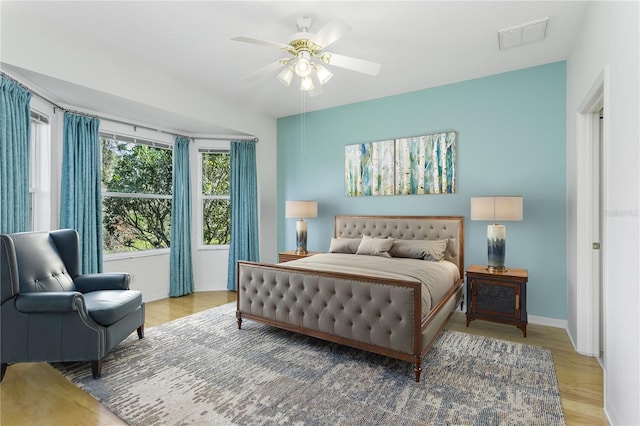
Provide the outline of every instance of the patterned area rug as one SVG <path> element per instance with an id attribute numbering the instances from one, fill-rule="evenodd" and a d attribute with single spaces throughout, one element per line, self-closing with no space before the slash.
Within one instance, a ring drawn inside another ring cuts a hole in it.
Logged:
<path id="1" fill-rule="evenodd" d="M 241 331 L 236 328 L 235 302 L 146 330 L 144 340 L 138 340 L 135 334 L 117 347 L 105 359 L 102 379 L 93 380 L 89 363 L 59 364 L 55 365 L 68 379 L 90 394 L 130 425 L 269 425 L 273 424 L 338 425 L 415 425 L 419 424 L 456 425 L 544 425 L 565 424 L 551 353 L 545 349 L 451 331 L 444 331 L 424 360 L 421 383 L 414 382 L 411 363 L 399 361 L 284 331 L 245 320 Z"/>

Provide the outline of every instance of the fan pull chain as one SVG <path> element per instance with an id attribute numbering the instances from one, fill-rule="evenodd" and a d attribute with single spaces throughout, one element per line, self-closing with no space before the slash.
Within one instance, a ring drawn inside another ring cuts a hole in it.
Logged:
<path id="1" fill-rule="evenodd" d="M 305 92 L 301 91 L 301 119 L 301 141 L 302 155 L 305 156 L 306 152 L 306 130 L 305 113 L 306 101 L 305 96 Z"/>

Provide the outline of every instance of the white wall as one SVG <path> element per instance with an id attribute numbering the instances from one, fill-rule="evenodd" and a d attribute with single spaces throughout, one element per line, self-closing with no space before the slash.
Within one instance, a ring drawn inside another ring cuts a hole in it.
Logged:
<path id="1" fill-rule="evenodd" d="M 569 332 L 577 347 L 582 349 L 591 331 L 585 321 L 584 306 L 579 305 L 585 292 L 590 291 L 589 284 L 578 279 L 583 269 L 592 267 L 588 260 L 582 260 L 583 246 L 578 246 L 579 235 L 588 231 L 579 227 L 580 210 L 589 207 L 585 202 L 584 171 L 587 166 L 584 142 L 577 131 L 579 106 L 589 95 L 590 89 L 604 76 L 604 100 L 606 121 L 603 153 L 604 187 L 603 249 L 604 321 L 604 379 L 605 411 L 612 424 L 640 425 L 640 337 L 638 327 L 640 323 L 639 307 L 640 297 L 638 278 L 640 259 L 639 239 L 640 175 L 638 165 L 640 161 L 639 58 L 639 2 L 592 2 L 586 12 L 584 22 L 567 62 L 567 171 Z"/>
<path id="2" fill-rule="evenodd" d="M 141 291 L 145 302 L 167 298 L 169 293 L 169 270 L 170 256 L 168 252 L 167 253 L 148 256 L 134 257 L 115 260 L 106 260 L 104 263 L 104 272 L 128 272 L 131 276 L 131 289 L 137 290 Z"/>
<path id="3" fill-rule="evenodd" d="M 205 92 L 201 88 L 176 79 L 157 68 L 135 64 L 110 52 L 98 51 L 92 46 L 84 44 L 82 39 L 65 39 L 55 32 L 18 22 L 3 21 L 2 36 L 2 63 L 80 86 L 85 93 L 110 94 L 126 100 L 122 105 L 130 105 L 134 108 L 155 110 L 181 117 L 187 117 L 199 123 L 210 123 L 214 126 L 232 129 L 239 135 L 252 135 L 260 139 L 256 150 L 257 158 L 261 261 L 271 262 L 277 259 L 276 228 L 276 121 L 273 117 L 254 111 L 250 108 Z M 133 287 L 142 290 L 147 301 L 168 297 L 168 254 L 105 261 L 105 271 L 127 271 L 133 274 Z M 195 250 L 194 273 L 196 280 L 196 291 L 226 289 L 227 271 L 227 251 Z M 57 218 L 60 174 L 61 128 L 54 135 L 52 172 L 55 180 L 52 193 L 53 228 L 58 226 Z M 100 113 L 100 106 L 92 104 L 90 97 L 75 102 L 64 99 L 52 99 L 70 109 Z M 14 71 L 9 73 L 28 86 L 46 91 L 47 87 L 39 87 Z M 128 111 L 124 109 L 116 115 L 106 114 L 109 118 L 132 122 Z M 155 125 L 160 129 L 170 130 L 159 120 L 155 123 L 138 123 Z M 188 130 L 180 129 L 179 133 L 189 135 Z"/>

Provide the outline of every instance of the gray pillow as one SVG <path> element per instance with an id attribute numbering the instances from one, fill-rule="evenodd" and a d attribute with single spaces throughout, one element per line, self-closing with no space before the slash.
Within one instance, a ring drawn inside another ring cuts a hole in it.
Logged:
<path id="1" fill-rule="evenodd" d="M 395 257 L 421 259 L 431 261 L 439 261 L 444 259 L 447 246 L 449 240 L 395 240 L 395 241 L 390 251 L 390 256 Z"/>
<path id="2" fill-rule="evenodd" d="M 332 238 L 329 250 L 329 253 L 340 253 L 355 254 L 361 241 L 361 238 Z"/>
<path id="3" fill-rule="evenodd" d="M 367 235 L 363 236 L 361 241 L 356 252 L 357 255 L 366 255 L 387 257 L 391 257 L 389 251 L 394 243 L 395 239 L 391 238 L 372 238 Z"/>

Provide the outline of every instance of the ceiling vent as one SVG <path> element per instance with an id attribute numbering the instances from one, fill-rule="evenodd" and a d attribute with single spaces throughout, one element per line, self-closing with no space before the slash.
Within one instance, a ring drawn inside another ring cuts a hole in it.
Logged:
<path id="1" fill-rule="evenodd" d="M 546 34 L 546 31 L 549 18 L 542 19 L 510 28 L 498 31 L 499 50 L 502 50 L 518 46 L 543 40 Z"/>

